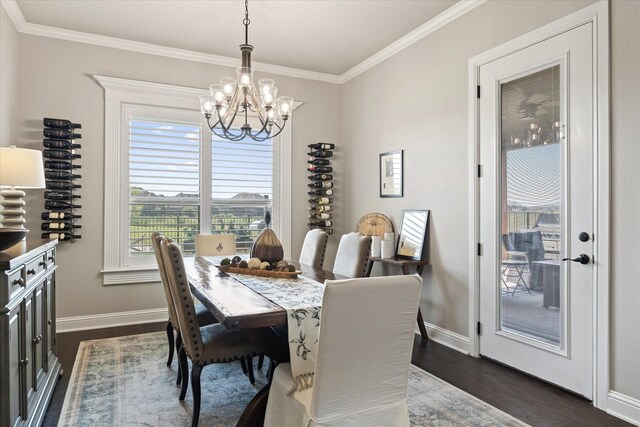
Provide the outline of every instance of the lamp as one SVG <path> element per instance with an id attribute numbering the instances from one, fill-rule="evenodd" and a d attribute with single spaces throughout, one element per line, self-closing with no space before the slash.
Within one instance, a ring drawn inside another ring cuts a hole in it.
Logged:
<path id="1" fill-rule="evenodd" d="M 254 84 L 251 63 L 251 54 L 254 47 L 248 43 L 248 29 L 250 22 L 248 12 L 248 1 L 245 0 L 245 17 L 243 21 L 245 28 L 245 43 L 240 46 L 242 60 L 241 67 L 237 69 L 237 79 L 233 77 L 224 77 L 220 79 L 220 84 L 210 84 L 210 95 L 200 97 L 201 112 L 206 117 L 208 125 L 214 134 L 221 138 L 233 141 L 239 141 L 247 137 L 257 141 L 264 141 L 281 133 L 294 108 L 292 97 L 284 96 L 277 96 L 277 89 L 273 80 L 269 79 L 262 79 L 258 81 L 258 87 Z M 260 122 L 260 129 L 253 130 L 249 123 L 249 113 L 256 114 Z M 236 117 L 242 117 L 244 122 L 239 129 L 232 129 Z"/>
<path id="2" fill-rule="evenodd" d="M 45 188 L 45 183 L 42 153 L 36 150 L 12 147 L 0 147 L 0 188 L 10 188 L 0 191 L 2 197 L 0 213 L 3 217 L 0 222 L 0 226 L 7 228 L 24 229 L 25 219 L 24 200 L 25 192 L 17 189 L 26 189 Z"/>

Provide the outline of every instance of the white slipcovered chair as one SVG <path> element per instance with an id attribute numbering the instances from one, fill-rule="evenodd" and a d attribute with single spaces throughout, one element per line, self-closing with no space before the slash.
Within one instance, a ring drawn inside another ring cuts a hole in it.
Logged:
<path id="1" fill-rule="evenodd" d="M 352 232 L 342 236 L 337 251 L 333 272 L 335 275 L 352 278 L 360 278 L 365 276 L 369 260 L 371 245 L 371 237 L 363 235 L 358 232 Z"/>
<path id="2" fill-rule="evenodd" d="M 294 384 L 289 363 L 281 364 L 276 368 L 269 393 L 264 427 L 349 426 L 409 426 L 407 399 L 408 376 L 414 339 L 414 326 L 422 284 L 420 276 L 410 275 L 327 281 L 323 299 L 314 383 L 312 388 L 289 395 Z"/>
<path id="3" fill-rule="evenodd" d="M 304 240 L 300 257 L 298 263 L 311 266 L 315 268 L 322 269 L 329 235 L 321 229 L 314 229 L 307 232 Z"/>

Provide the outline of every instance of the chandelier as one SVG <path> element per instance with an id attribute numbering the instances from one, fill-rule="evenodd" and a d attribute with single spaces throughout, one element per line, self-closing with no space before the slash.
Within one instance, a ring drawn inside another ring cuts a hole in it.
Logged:
<path id="1" fill-rule="evenodd" d="M 237 68 L 237 79 L 232 77 L 222 77 L 219 84 L 209 85 L 210 95 L 200 96 L 201 113 L 203 113 L 212 132 L 221 138 L 233 141 L 238 141 L 248 137 L 256 141 L 263 141 L 275 137 L 281 133 L 291 115 L 293 107 L 293 98 L 286 96 L 277 97 L 277 89 L 273 80 L 269 79 L 259 79 L 257 89 L 253 81 L 253 71 L 251 67 L 251 53 L 254 47 L 248 43 L 248 29 L 250 22 L 248 12 L 248 0 L 245 0 L 245 17 L 243 21 L 245 28 L 245 43 L 240 45 L 242 58 L 241 67 Z M 260 128 L 254 130 L 249 123 L 249 114 L 257 116 L 260 122 Z M 238 128 L 233 126 L 236 118 L 242 118 L 245 122 Z"/>

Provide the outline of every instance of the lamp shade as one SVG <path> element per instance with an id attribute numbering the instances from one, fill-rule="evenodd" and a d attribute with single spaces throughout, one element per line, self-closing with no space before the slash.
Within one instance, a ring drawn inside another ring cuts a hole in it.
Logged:
<path id="1" fill-rule="evenodd" d="M 45 183 L 42 152 L 37 150 L 12 147 L 0 147 L 0 187 L 33 188 L 45 188 Z"/>

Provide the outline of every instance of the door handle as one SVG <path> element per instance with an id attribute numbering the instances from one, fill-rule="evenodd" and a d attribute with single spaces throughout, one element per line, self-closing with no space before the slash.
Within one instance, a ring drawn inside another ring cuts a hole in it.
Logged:
<path id="1" fill-rule="evenodd" d="M 570 261 L 577 262 L 584 265 L 585 264 L 589 264 L 590 260 L 590 258 L 588 255 L 584 254 L 580 254 L 578 257 L 574 258 L 565 258 L 561 260 L 564 261 Z"/>

